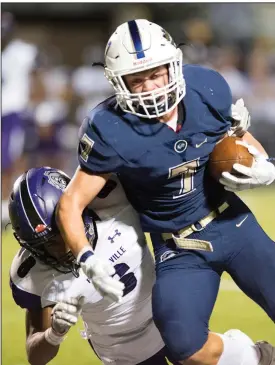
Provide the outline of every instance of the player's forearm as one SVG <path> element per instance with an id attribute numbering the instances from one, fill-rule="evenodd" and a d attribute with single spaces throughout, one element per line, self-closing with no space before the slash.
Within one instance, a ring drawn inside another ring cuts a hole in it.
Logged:
<path id="1" fill-rule="evenodd" d="M 267 157 L 268 157 L 268 155 L 264 148 L 259 141 L 255 139 L 251 133 L 247 132 L 246 132 L 242 138 L 245 141 L 249 144 L 254 146 L 260 152 Z"/>
<path id="2" fill-rule="evenodd" d="M 64 240 L 76 258 L 83 247 L 89 244 L 85 234 L 85 230 L 83 221 L 82 216 L 83 208 L 74 202 L 72 198 L 64 194 L 61 198 L 57 207 L 56 214 L 56 221 L 62 236 Z"/>
<path id="3" fill-rule="evenodd" d="M 32 335 L 28 337 L 26 344 L 26 349 L 27 353 L 28 361 L 31 365 L 44 365 L 50 362 L 57 354 L 59 349 L 59 345 L 53 345 L 48 342 L 47 341 L 45 337 L 45 332 L 37 332 Z"/>
<path id="4" fill-rule="evenodd" d="M 85 234 L 84 224 L 82 218 L 82 214 L 85 207 L 94 199 L 105 184 L 109 177 L 109 174 L 101 175 L 93 175 L 88 173 L 80 168 L 78 168 L 74 176 L 65 190 L 59 201 L 56 211 L 56 220 L 62 236 L 64 240 L 76 258 L 83 248 L 89 244 Z"/>

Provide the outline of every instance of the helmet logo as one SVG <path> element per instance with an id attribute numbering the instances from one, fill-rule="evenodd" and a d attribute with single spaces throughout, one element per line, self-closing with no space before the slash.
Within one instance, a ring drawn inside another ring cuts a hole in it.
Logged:
<path id="1" fill-rule="evenodd" d="M 40 233 L 44 231 L 46 229 L 46 225 L 42 224 L 38 224 L 35 229 L 36 234 L 37 233 Z"/>
<path id="2" fill-rule="evenodd" d="M 144 64 L 152 61 L 153 59 L 151 56 L 150 58 L 142 59 L 135 61 L 133 61 L 133 65 L 135 66 Z"/>
<path id="3" fill-rule="evenodd" d="M 45 170 L 44 175 L 48 177 L 48 183 L 55 187 L 55 188 L 59 189 L 63 191 L 66 188 L 67 184 L 66 180 L 65 179 L 60 173 L 53 171 L 46 171 Z"/>
<path id="4" fill-rule="evenodd" d="M 95 233 L 94 228 L 92 223 L 85 223 L 85 232 L 88 239 L 90 243 L 91 244 L 92 244 L 95 237 Z"/>

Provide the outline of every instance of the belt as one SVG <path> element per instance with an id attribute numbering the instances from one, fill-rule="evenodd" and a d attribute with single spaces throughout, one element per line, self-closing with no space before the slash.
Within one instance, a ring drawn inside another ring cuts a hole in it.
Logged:
<path id="1" fill-rule="evenodd" d="M 180 230 L 176 233 L 162 233 L 162 237 L 164 241 L 171 239 L 173 239 L 176 245 L 181 248 L 192 249 L 196 249 L 208 251 L 213 251 L 211 243 L 207 241 L 192 239 L 188 239 L 184 238 L 191 234 L 202 230 L 212 221 L 220 214 L 226 210 L 230 205 L 226 201 L 216 209 L 212 211 L 206 216 L 196 222 L 201 226 L 198 228 L 193 224 L 186 227 Z"/>

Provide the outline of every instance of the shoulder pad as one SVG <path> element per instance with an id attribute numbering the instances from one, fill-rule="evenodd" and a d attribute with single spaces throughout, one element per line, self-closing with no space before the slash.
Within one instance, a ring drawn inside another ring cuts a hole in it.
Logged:
<path id="1" fill-rule="evenodd" d="M 15 303 L 23 308 L 32 309 L 40 309 L 53 303 L 44 298 L 42 300 L 42 295 L 45 287 L 53 280 L 53 275 L 58 275 L 56 271 L 44 265 L 37 260 L 25 249 L 20 249 L 17 253 L 12 262 L 10 273 L 10 285 Z"/>
<path id="2" fill-rule="evenodd" d="M 225 117 L 231 116 L 232 93 L 228 84 L 221 74 L 214 70 L 209 68 L 195 65 L 185 65 L 183 71 L 184 76 L 186 80 L 187 88 L 190 87 L 196 92 L 199 93 L 203 101 L 207 103 L 211 107 L 221 113 Z"/>

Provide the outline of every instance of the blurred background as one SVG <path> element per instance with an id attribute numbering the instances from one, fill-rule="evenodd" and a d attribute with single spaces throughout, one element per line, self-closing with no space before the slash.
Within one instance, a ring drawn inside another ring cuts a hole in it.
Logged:
<path id="1" fill-rule="evenodd" d="M 146 18 L 159 24 L 169 32 L 178 44 L 183 43 L 184 62 L 206 65 L 219 71 L 230 85 L 234 101 L 242 97 L 251 114 L 252 120 L 251 131 L 265 147 L 270 156 L 275 156 L 275 4 L 269 3 L 187 3 L 30 3 L 1 3 L 2 94 L 2 146 L 1 150 L 2 172 L 2 225 L 8 223 L 7 200 L 15 177 L 32 167 L 43 165 L 59 168 L 72 175 L 77 165 L 76 149 L 78 129 L 88 110 L 113 93 L 103 74 L 103 68 L 99 66 L 92 67 L 92 62 L 102 62 L 106 41 L 120 23 L 136 18 Z M 230 320 L 230 327 L 243 327 L 256 340 L 260 336 L 275 339 L 275 331 L 266 315 L 240 292 L 229 279 L 225 277 L 213 319 L 216 330 L 226 330 Z M 8 270 L 17 245 L 12 238 L 9 230 L 5 229 L 3 235 L 2 261 L 3 265 L 3 307 L 5 311 L 3 325 L 3 365 L 23 365 L 27 363 L 24 352 L 24 313 L 12 303 L 8 287 Z M 275 190 L 271 187 L 253 193 L 247 192 L 243 194 L 268 234 L 275 240 L 274 219 Z M 63 352 L 53 364 L 67 364 L 70 356 L 75 356 L 74 335 L 72 335 Z M 83 361 L 78 359 L 78 365 L 98 363 L 88 346 L 83 347 Z M 18 340 L 19 352 L 11 353 L 8 334 L 11 330 Z"/>
<path id="2" fill-rule="evenodd" d="M 182 46 L 185 62 L 197 63 L 217 69 L 225 78 L 231 87 L 234 101 L 242 96 L 252 116 L 251 131 L 263 144 L 271 156 L 275 156 L 275 12 L 275 4 L 229 4 L 223 3 L 205 4 L 153 3 L 149 4 L 67 3 L 2 3 L 2 137 L 2 200 L 6 200 L 15 176 L 31 167 L 42 165 L 47 165 L 63 169 L 71 176 L 77 165 L 76 150 L 78 128 L 88 111 L 113 92 L 103 73 L 103 68 L 99 66 L 92 67 L 93 62 L 102 62 L 106 42 L 116 27 L 122 22 L 135 18 L 146 18 L 158 23 L 170 32 L 177 44 L 186 43 Z M 7 213 L 5 202 L 2 207 L 4 220 Z"/>

